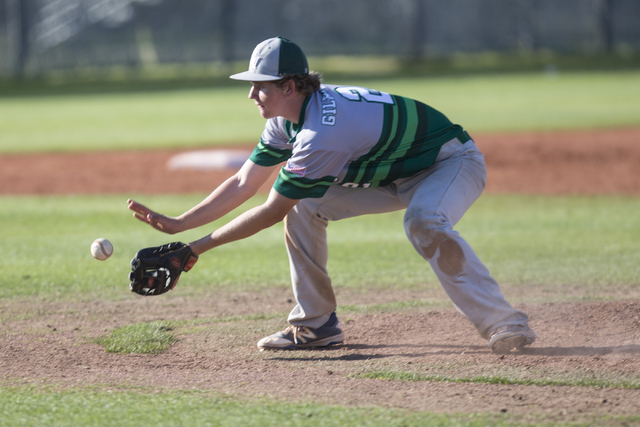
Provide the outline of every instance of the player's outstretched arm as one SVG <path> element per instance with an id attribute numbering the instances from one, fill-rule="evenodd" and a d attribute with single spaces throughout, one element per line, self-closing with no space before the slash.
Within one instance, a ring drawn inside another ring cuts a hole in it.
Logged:
<path id="1" fill-rule="evenodd" d="M 277 166 L 263 167 L 255 164 L 251 160 L 247 160 L 240 170 L 217 188 L 206 198 L 202 202 L 178 217 L 168 217 L 157 212 L 134 200 L 128 200 L 128 208 L 134 212 L 133 216 L 139 220 L 148 224 L 158 230 L 169 234 L 173 234 L 198 227 L 207 224 L 220 218 L 239 206 L 256 194 L 260 187 L 268 180 Z"/>
<path id="2" fill-rule="evenodd" d="M 137 219 L 150 225 L 157 230 L 170 234 L 174 234 L 181 231 L 179 221 L 174 218 L 168 217 L 156 212 L 133 200 L 129 199 L 127 202 L 128 204 L 128 208 L 134 212 L 133 216 Z"/>
<path id="3" fill-rule="evenodd" d="M 216 230 L 211 234 L 189 244 L 194 254 L 198 256 L 204 252 L 230 242 L 246 238 L 283 220 L 286 215 L 296 204 L 298 200 L 290 199 L 280 194 L 272 188 L 267 201 L 263 204 L 245 212 L 230 222 Z"/>

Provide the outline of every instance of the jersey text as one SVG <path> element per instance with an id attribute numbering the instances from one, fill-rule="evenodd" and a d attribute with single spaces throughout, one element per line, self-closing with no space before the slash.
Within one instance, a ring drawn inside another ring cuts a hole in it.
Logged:
<path id="1" fill-rule="evenodd" d="M 336 122 L 337 106 L 335 99 L 324 89 L 321 89 L 320 92 L 322 95 L 322 113 L 321 124 L 323 125 L 334 126 Z"/>

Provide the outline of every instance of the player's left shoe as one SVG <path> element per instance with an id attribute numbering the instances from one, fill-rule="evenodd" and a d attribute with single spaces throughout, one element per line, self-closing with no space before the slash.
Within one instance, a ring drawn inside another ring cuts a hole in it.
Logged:
<path id="1" fill-rule="evenodd" d="M 302 326 L 297 326 L 291 325 L 284 330 L 264 338 L 259 341 L 257 345 L 259 349 L 294 349 L 299 348 L 322 347 L 344 342 L 344 336 L 339 322 L 334 311 L 326 323 L 318 328 L 313 328 Z"/>
<path id="2" fill-rule="evenodd" d="M 509 353 L 513 350 L 520 351 L 524 348 L 524 346 L 532 344 L 536 340 L 536 335 L 533 330 L 530 329 L 528 325 L 511 325 L 498 328 L 492 332 L 489 341 L 489 347 L 494 353 L 503 354 Z"/>

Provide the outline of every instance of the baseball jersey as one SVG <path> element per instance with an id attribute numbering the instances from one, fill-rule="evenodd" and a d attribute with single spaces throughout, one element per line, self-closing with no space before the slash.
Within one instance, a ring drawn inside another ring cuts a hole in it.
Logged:
<path id="1" fill-rule="evenodd" d="M 258 144 L 249 158 L 258 165 L 272 166 L 285 162 L 274 184 L 276 191 L 291 199 L 315 198 L 322 197 L 331 185 L 368 188 L 388 185 L 395 180 L 411 176 L 431 166 L 435 161 L 441 146 L 452 139 L 465 134 L 460 126 L 451 122 L 446 116 L 428 105 L 412 99 L 360 87 L 321 85 L 320 89 L 305 99 L 297 125 L 281 117 L 268 119 Z"/>

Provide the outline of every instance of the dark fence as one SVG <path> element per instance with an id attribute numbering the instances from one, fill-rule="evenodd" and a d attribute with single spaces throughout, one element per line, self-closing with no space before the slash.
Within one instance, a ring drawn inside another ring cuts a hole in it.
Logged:
<path id="1" fill-rule="evenodd" d="M 416 60 L 433 57 L 445 57 L 457 52 L 537 52 L 547 50 L 562 53 L 592 54 L 621 51 L 636 54 L 640 49 L 640 0 L 289 0 L 0 0 L 0 75 L 36 75 L 59 69 L 98 68 L 121 65 L 133 67 L 158 64 L 221 63 L 247 59 L 255 44 L 266 38 L 279 35 L 292 39 L 310 55 L 393 55 Z"/>

